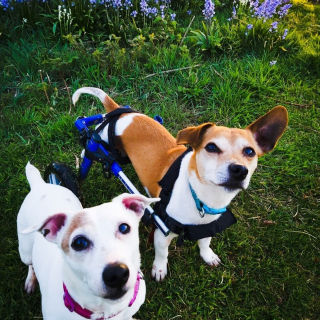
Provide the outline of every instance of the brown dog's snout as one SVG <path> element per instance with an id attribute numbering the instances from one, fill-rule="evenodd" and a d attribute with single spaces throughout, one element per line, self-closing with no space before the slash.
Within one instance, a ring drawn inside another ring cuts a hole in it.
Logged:
<path id="1" fill-rule="evenodd" d="M 115 288 L 120 288 L 124 286 L 128 280 L 130 274 L 129 269 L 126 264 L 118 263 L 114 263 L 109 265 L 104 269 L 102 276 L 104 282 L 108 287 Z"/>
<path id="2" fill-rule="evenodd" d="M 245 166 L 233 163 L 229 165 L 229 171 L 231 175 L 235 180 L 239 181 L 243 181 L 246 177 L 248 173 L 248 169 Z"/>

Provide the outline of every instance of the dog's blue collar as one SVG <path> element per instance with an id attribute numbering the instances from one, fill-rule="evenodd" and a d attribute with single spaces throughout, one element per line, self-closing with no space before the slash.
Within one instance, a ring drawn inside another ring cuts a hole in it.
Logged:
<path id="1" fill-rule="evenodd" d="M 191 186 L 191 184 L 189 184 L 191 192 L 197 208 L 201 217 L 204 217 L 205 214 L 215 215 L 224 213 L 227 209 L 227 207 L 221 208 L 219 209 L 211 208 L 205 205 L 197 196 L 195 192 Z"/>

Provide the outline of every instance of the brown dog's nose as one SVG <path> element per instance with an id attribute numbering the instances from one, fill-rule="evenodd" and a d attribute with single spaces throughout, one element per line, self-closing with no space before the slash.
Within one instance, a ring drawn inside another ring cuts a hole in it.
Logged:
<path id="1" fill-rule="evenodd" d="M 248 173 L 248 169 L 245 166 L 237 164 L 230 164 L 229 167 L 229 171 L 231 175 L 235 180 L 239 181 L 243 181 L 246 177 Z"/>
<path id="2" fill-rule="evenodd" d="M 104 270 L 102 276 L 104 282 L 108 287 L 115 288 L 120 288 L 124 286 L 128 279 L 130 273 L 128 268 L 125 264 L 119 263 L 115 263 L 108 265 Z"/>

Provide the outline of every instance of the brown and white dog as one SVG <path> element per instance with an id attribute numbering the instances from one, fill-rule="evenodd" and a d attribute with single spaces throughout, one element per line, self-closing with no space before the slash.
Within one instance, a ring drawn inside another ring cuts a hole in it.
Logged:
<path id="1" fill-rule="evenodd" d="M 123 114 L 116 124 L 115 135 L 115 140 L 118 149 L 129 157 L 143 186 L 152 197 L 157 197 L 161 191 L 158 183 L 171 165 L 186 149 L 185 144 L 192 146 L 194 152 L 189 152 L 182 161 L 178 178 L 175 183 L 171 198 L 167 208 L 168 215 L 183 224 L 207 224 L 219 218 L 220 214 L 201 217 L 193 199 L 189 185 L 191 185 L 198 198 L 209 207 L 219 209 L 227 206 L 240 190 L 247 188 L 253 173 L 257 166 L 258 158 L 273 149 L 287 127 L 288 121 L 288 116 L 286 108 L 277 106 L 244 129 L 230 128 L 207 123 L 194 127 L 189 127 L 180 131 L 176 139 L 159 123 L 145 115 L 137 113 Z M 166 238 L 157 228 L 154 235 L 155 257 L 152 269 L 152 276 L 158 281 L 163 280 L 167 273 L 167 267 L 168 247 L 172 239 L 178 235 L 171 232 Z M 82 93 L 92 94 L 99 98 L 108 113 L 120 107 L 101 89 L 89 87 L 84 87 L 77 90 L 72 97 L 74 105 Z M 210 248 L 210 238 L 205 238 L 198 241 L 201 256 L 207 264 L 216 266 L 220 263 L 220 259 Z M 108 142 L 107 127 L 100 132 L 103 140 Z"/>

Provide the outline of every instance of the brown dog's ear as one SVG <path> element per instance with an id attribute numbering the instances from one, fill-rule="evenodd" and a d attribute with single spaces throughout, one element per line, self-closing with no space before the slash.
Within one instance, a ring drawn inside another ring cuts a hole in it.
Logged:
<path id="1" fill-rule="evenodd" d="M 177 138 L 176 141 L 178 145 L 183 144 L 188 144 L 194 148 L 197 148 L 201 142 L 201 139 L 206 131 L 211 127 L 215 125 L 212 123 L 206 123 L 195 127 L 189 127 L 182 130 L 178 132 Z"/>
<path id="2" fill-rule="evenodd" d="M 288 113 L 285 107 L 281 106 L 277 106 L 270 111 L 266 114 L 258 119 L 247 127 L 246 129 L 251 131 L 257 143 L 261 150 L 261 153 L 258 155 L 262 155 L 269 152 L 274 149 L 275 146 L 285 130 L 287 126 L 288 122 Z"/>

